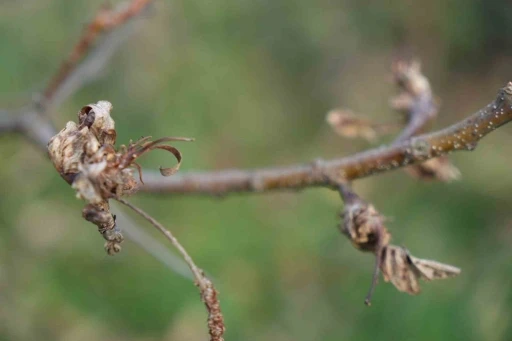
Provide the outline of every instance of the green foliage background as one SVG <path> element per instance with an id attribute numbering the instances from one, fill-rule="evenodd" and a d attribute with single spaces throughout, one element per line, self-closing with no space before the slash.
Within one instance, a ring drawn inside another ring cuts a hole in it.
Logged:
<path id="1" fill-rule="evenodd" d="M 420 58 L 443 108 L 436 126 L 447 125 L 475 111 L 492 100 L 497 90 L 512 78 L 512 7 L 508 1 L 461 0 L 383 1 L 227 0 L 159 1 L 97 80 L 89 84 L 50 115 L 60 128 L 84 105 L 105 98 L 113 103 L 120 143 L 142 136 L 195 136 L 196 143 L 178 145 L 184 154 L 183 171 L 280 165 L 348 155 L 368 147 L 367 143 L 342 140 L 328 128 L 323 117 L 328 110 L 342 105 L 381 121 L 397 118 L 386 103 L 395 90 L 390 81 L 390 63 L 397 47 L 408 45 Z M 322 189 L 260 195 L 232 195 L 223 199 L 139 194 L 131 199 L 172 229 L 202 267 L 212 275 L 219 289 L 227 326 L 226 340 L 510 340 L 512 336 L 512 224 L 511 129 L 505 126 L 486 138 L 475 152 L 454 154 L 452 159 L 462 172 L 462 180 L 451 184 L 418 182 L 399 171 L 358 181 L 355 189 L 393 220 L 388 224 L 397 244 L 406 246 L 416 255 L 458 265 L 464 270 L 457 279 L 423 284 L 423 293 L 415 298 L 398 292 L 389 284 L 379 284 L 371 309 L 362 305 L 372 274 L 373 257 L 357 252 L 336 230 L 341 203 L 337 193 Z M 119 256 L 109 257 L 102 251 L 103 242 L 93 226 L 81 219 L 82 204 L 40 151 L 17 135 L 0 136 L 0 340 L 205 340 L 205 312 L 192 283 L 172 272 L 128 240 Z M 2 106 L 14 108 L 28 101 L 31 95 L 44 87 L 102 1 L 0 1 L 0 89 Z M 141 161 L 145 167 L 154 168 L 172 161 L 166 154 L 155 152 Z"/>

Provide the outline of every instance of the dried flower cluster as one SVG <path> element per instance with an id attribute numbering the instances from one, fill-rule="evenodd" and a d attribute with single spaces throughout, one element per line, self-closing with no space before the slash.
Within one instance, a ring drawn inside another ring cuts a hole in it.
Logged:
<path id="1" fill-rule="evenodd" d="M 407 61 L 400 59 L 392 64 L 392 76 L 400 92 L 390 100 L 390 107 L 404 115 L 404 122 L 405 126 L 402 132 L 395 140 L 396 144 L 424 132 L 429 124 L 434 121 L 438 113 L 438 106 L 433 96 L 429 81 L 421 72 L 421 64 L 417 61 Z M 330 110 L 325 119 L 338 135 L 347 138 L 363 138 L 371 142 L 376 141 L 377 136 L 393 132 L 401 125 L 394 123 L 378 123 L 366 118 L 354 115 L 351 110 L 343 109 Z M 410 176 L 423 180 L 438 180 L 446 182 L 457 180 L 460 176 L 460 172 L 445 155 L 432 159 L 404 168 Z"/>
<path id="2" fill-rule="evenodd" d="M 97 226 L 100 232 L 106 241 L 105 248 L 108 254 L 112 255 L 120 251 L 123 237 L 116 224 L 115 217 L 110 211 L 109 199 L 117 198 L 134 193 L 137 189 L 138 184 L 133 175 L 133 167 L 137 168 L 141 177 L 140 168 L 135 161 L 143 154 L 153 149 L 162 149 L 170 152 L 178 159 L 178 164 L 173 167 L 160 169 L 162 175 L 166 176 L 174 174 L 179 168 L 181 160 L 181 154 L 175 147 L 160 144 L 169 141 L 188 141 L 192 139 L 180 138 L 164 138 L 154 141 L 149 141 L 150 137 L 142 138 L 134 143 L 130 141 L 128 146 L 121 146 L 117 151 L 115 147 L 116 137 L 115 123 L 110 114 L 113 105 L 107 101 L 99 101 L 98 103 L 85 106 L 78 113 L 78 124 L 71 121 L 67 123 L 65 128 L 52 138 L 48 144 L 48 150 L 49 156 L 59 174 L 76 190 L 78 198 L 83 199 L 88 203 L 83 210 L 83 217 Z"/>
<path id="3" fill-rule="evenodd" d="M 381 271 L 386 282 L 390 281 L 400 291 L 415 295 L 421 292 L 417 279 L 431 280 L 457 276 L 461 269 L 434 261 L 417 258 L 412 256 L 406 248 L 390 245 L 391 235 L 383 224 L 385 219 L 372 205 L 365 202 L 351 190 L 348 185 L 340 185 L 340 193 L 345 203 L 345 207 L 341 215 L 343 221 L 340 227 L 341 232 L 346 235 L 355 247 L 361 250 L 375 253 L 376 259 L 373 280 L 368 294 L 365 300 L 366 305 L 370 305 L 372 293 L 378 280 L 379 271 Z"/>

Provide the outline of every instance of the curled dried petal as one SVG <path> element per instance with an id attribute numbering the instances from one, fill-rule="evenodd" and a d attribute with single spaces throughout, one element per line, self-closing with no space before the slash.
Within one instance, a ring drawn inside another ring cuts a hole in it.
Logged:
<path id="1" fill-rule="evenodd" d="M 165 145 L 159 145 L 161 146 L 156 146 L 155 149 L 160 149 L 165 150 L 170 152 L 174 155 L 178 162 L 175 166 L 166 168 L 160 167 L 159 168 L 161 175 L 166 176 L 170 176 L 176 173 L 179 169 L 181 165 L 182 156 L 178 149 L 175 148 L 171 146 Z"/>
<path id="2" fill-rule="evenodd" d="M 166 137 L 158 139 L 154 141 L 149 141 L 150 137 L 144 137 L 134 143 L 131 142 L 126 152 L 122 155 L 122 159 L 120 163 L 121 168 L 127 167 L 135 164 L 135 160 L 145 153 L 155 149 L 162 149 L 171 152 L 176 158 L 178 162 L 176 166 L 168 168 L 160 167 L 160 171 L 163 176 L 169 176 L 176 173 L 179 169 L 181 164 L 182 156 L 178 149 L 172 146 L 166 145 L 162 145 L 162 143 L 172 141 L 195 141 L 191 138 L 177 137 Z M 140 167 L 136 166 L 142 181 L 142 177 L 140 171 Z"/>

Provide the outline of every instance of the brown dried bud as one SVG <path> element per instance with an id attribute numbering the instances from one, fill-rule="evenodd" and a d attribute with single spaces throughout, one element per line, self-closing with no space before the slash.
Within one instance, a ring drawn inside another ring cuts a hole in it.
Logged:
<path id="1" fill-rule="evenodd" d="M 402 124 L 397 122 L 381 123 L 372 122 L 372 121 L 366 118 L 355 115 L 351 110 L 343 109 L 335 109 L 327 113 L 326 120 L 327 122 L 337 134 L 345 138 L 362 138 L 370 142 L 375 142 L 378 136 L 390 133 L 401 127 Z"/>
<path id="2" fill-rule="evenodd" d="M 338 109 L 328 112 L 326 119 L 327 122 L 334 130 L 340 136 L 347 138 L 363 138 L 369 141 L 375 141 L 377 136 L 376 132 L 372 125 L 372 122 L 368 119 L 362 118 L 355 115 L 350 110 Z"/>
<path id="3" fill-rule="evenodd" d="M 340 227 L 341 232 L 348 237 L 354 246 L 359 249 L 376 253 L 384 246 L 388 244 L 391 238 L 390 234 L 384 225 L 385 218 L 374 208 L 374 206 L 365 202 L 353 192 L 347 186 L 343 185 L 342 196 L 345 203 L 344 209 L 341 214 L 342 220 Z"/>
<path id="4" fill-rule="evenodd" d="M 442 156 L 436 158 L 430 159 L 424 162 L 404 168 L 405 171 L 410 175 L 416 178 L 423 180 L 439 180 L 445 182 L 449 182 L 460 179 L 460 172 L 450 161 L 446 156 Z"/>
<path id="5" fill-rule="evenodd" d="M 342 184 L 339 187 L 340 194 L 345 204 L 344 210 L 342 214 L 343 222 L 341 226 L 341 230 L 351 241 L 354 246 L 360 250 L 373 252 L 376 256 L 373 278 L 370 288 L 365 300 L 365 305 L 370 305 L 372 296 L 378 280 L 382 259 L 381 257 L 382 251 L 389 243 L 391 238 L 390 234 L 383 224 L 384 217 L 377 212 L 373 206 L 363 201 L 348 185 Z"/>
<path id="6" fill-rule="evenodd" d="M 427 95 L 431 96 L 431 88 L 428 79 L 421 73 L 421 64 L 418 60 L 407 61 L 402 59 L 398 59 L 392 65 L 392 72 L 396 83 L 406 92 L 415 97 Z"/>

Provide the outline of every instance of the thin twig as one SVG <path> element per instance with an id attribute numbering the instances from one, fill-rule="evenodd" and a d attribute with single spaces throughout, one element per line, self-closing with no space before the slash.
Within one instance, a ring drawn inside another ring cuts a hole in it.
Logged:
<path id="1" fill-rule="evenodd" d="M 123 3 L 119 7 L 112 9 L 105 7 L 101 8 L 91 22 L 89 23 L 81 37 L 69 55 L 64 61 L 55 75 L 50 81 L 43 93 L 43 105 L 51 101 L 64 82 L 72 75 L 74 70 L 82 59 L 101 35 L 106 32 L 110 31 L 125 23 L 130 19 L 138 15 L 150 4 L 152 0 L 132 0 L 129 4 Z"/>
<path id="2" fill-rule="evenodd" d="M 208 324 L 211 341 L 223 341 L 223 335 L 225 328 L 222 314 L 220 308 L 219 302 L 217 298 L 217 292 L 212 283 L 204 274 L 203 270 L 196 266 L 193 260 L 183 246 L 179 242 L 174 235 L 156 220 L 144 211 L 121 198 L 116 198 L 117 201 L 125 205 L 144 218 L 162 233 L 173 245 L 181 254 L 191 270 L 195 278 L 196 284 L 199 288 L 201 293 L 201 297 L 206 306 L 209 315 L 208 318 Z"/>
<path id="3" fill-rule="evenodd" d="M 158 193 L 170 193 L 224 195 L 237 192 L 264 192 L 272 190 L 301 189 L 308 187 L 331 187 L 340 181 L 350 181 L 388 171 L 447 154 L 454 151 L 471 151 L 475 149 L 479 140 L 489 133 L 512 120 L 512 82 L 509 82 L 498 94 L 496 99 L 484 108 L 471 116 L 449 127 L 432 133 L 416 136 L 390 146 L 376 148 L 346 157 L 325 161 L 318 160 L 309 164 L 293 165 L 292 166 L 249 170 L 227 170 L 212 172 L 198 172 L 182 173 L 165 179 L 153 172 L 144 171 L 144 186 L 140 189 L 145 192 Z"/>
<path id="4" fill-rule="evenodd" d="M 120 206 L 115 202 L 110 204 L 112 208 L 116 213 L 116 222 L 121 229 L 124 235 L 133 242 L 155 258 L 172 271 L 186 279 L 193 280 L 193 277 L 190 272 L 186 263 L 176 254 L 172 252 L 163 244 L 157 239 L 148 233 L 121 211 Z"/>
<path id="5" fill-rule="evenodd" d="M 4 133 L 13 132 L 17 130 L 18 128 L 18 121 L 15 115 L 11 114 L 8 110 L 3 109 L 1 110 L 0 111 L 0 134 Z"/>
<path id="6" fill-rule="evenodd" d="M 420 61 L 412 60 L 398 59 L 392 63 L 392 68 L 394 80 L 397 86 L 400 90 L 400 94 L 391 99 L 391 105 L 394 109 L 407 112 L 406 119 L 407 124 L 397 138 L 393 142 L 397 144 L 423 132 L 427 124 L 438 116 L 438 107 L 434 100 L 429 80 L 422 74 Z"/>

